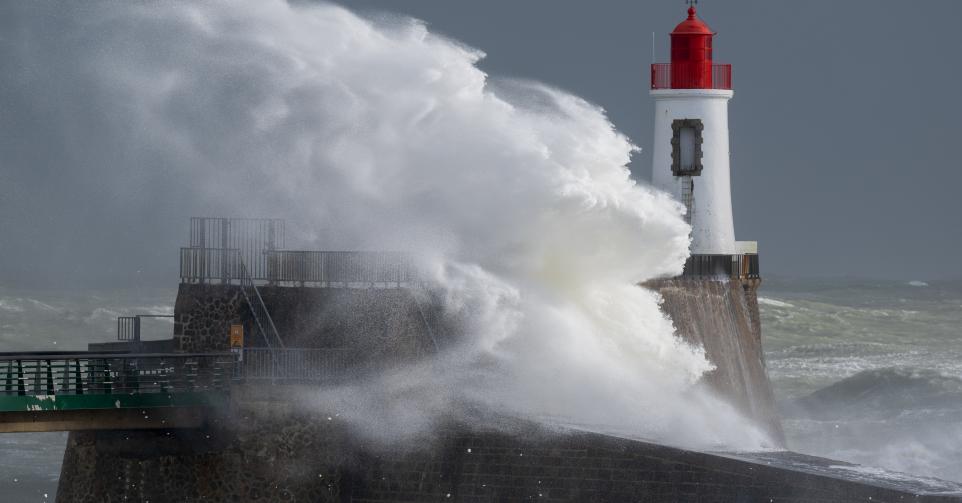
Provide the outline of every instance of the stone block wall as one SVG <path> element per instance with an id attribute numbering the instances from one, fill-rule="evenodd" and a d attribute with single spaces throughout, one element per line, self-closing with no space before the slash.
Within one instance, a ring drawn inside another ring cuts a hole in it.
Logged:
<path id="1" fill-rule="evenodd" d="M 406 445 L 376 446 L 352 435 L 349 426 L 320 411 L 299 409 L 297 397 L 255 399 L 235 388 L 232 409 L 212 417 L 208 427 L 202 430 L 134 431 L 71 433 L 57 501 L 266 501 L 328 501 L 351 502 L 438 501 L 493 502 L 533 501 L 612 502 L 646 501 L 741 502 L 898 501 L 943 501 L 935 496 L 917 497 L 909 492 L 728 457 L 579 432 L 561 432 L 515 422 L 509 427 L 495 429 L 447 425 L 434 437 Z M 352 347 L 376 360 L 418 357 L 445 336 L 443 313 L 437 303 L 420 301 L 405 289 L 328 289 L 263 286 L 260 291 L 288 347 Z M 705 347 L 709 358 L 718 368 L 706 378 L 717 391 L 779 436 L 780 431 L 762 352 L 755 282 L 678 279 L 657 281 L 647 285 L 659 292 L 680 336 Z M 175 343 L 180 351 L 225 351 L 230 323 L 247 324 L 248 344 L 254 343 L 249 313 L 239 287 L 227 285 L 186 285 L 181 285 L 175 307 Z"/>
<path id="2" fill-rule="evenodd" d="M 653 281 L 644 285 L 659 293 L 663 299 L 662 310 L 672 319 L 678 335 L 689 342 L 705 347 L 707 358 L 717 367 L 705 377 L 709 385 L 746 415 L 768 430 L 774 439 L 783 442 L 784 437 L 776 410 L 773 390 L 768 376 L 762 347 L 761 328 L 757 299 L 757 289 L 761 280 L 719 280 L 707 278 L 680 278 Z"/>
<path id="3" fill-rule="evenodd" d="M 133 501 L 138 502 L 381 502 L 612 502 L 847 502 L 962 501 L 958 495 L 919 495 L 904 489 L 834 475 L 809 473 L 791 466 L 825 463 L 814 458 L 794 459 L 782 466 L 772 462 L 775 454 L 761 461 L 690 451 L 590 433 L 547 429 L 527 422 L 487 419 L 484 424 L 500 426 L 496 429 L 453 424 L 440 427 L 434 437 L 389 446 L 374 444 L 353 435 L 349 425 L 324 412 L 297 409 L 296 401 L 284 396 L 284 400 L 235 403 L 231 412 L 204 430 L 191 430 L 71 433 L 57 500 L 63 502 Z"/>
<path id="4" fill-rule="evenodd" d="M 353 350 L 351 360 L 358 365 L 390 365 L 418 358 L 433 351 L 451 337 L 454 330 L 444 318 L 443 308 L 429 291 L 398 288 L 316 288 L 263 286 L 260 293 L 286 346 L 301 348 L 344 348 Z M 769 431 L 774 439 L 781 440 L 783 436 L 765 366 L 756 292 L 760 280 L 724 280 L 683 278 L 652 281 L 644 286 L 656 290 L 663 299 L 662 309 L 673 321 L 679 336 L 705 348 L 708 358 L 717 367 L 705 379 L 722 396 Z M 227 351 L 229 326 L 239 322 L 246 326 L 246 346 L 262 345 L 239 287 L 234 285 L 181 284 L 175 306 L 174 342 L 179 351 Z"/>
<path id="5" fill-rule="evenodd" d="M 249 311 L 239 286 L 231 285 L 210 285 L 182 283 L 179 288 L 174 310 L 174 343 L 177 350 L 185 352 L 207 352 L 226 351 L 229 347 L 229 330 L 231 324 L 245 323 L 249 324 Z"/>
<path id="6" fill-rule="evenodd" d="M 413 290 L 401 288 L 316 288 L 264 286 L 258 290 L 287 348 L 351 348 L 364 357 L 360 360 L 387 362 L 398 359 L 416 357 L 433 351 L 444 331 L 440 305 L 430 300 L 431 293 L 425 290 Z M 175 304 L 174 344 L 179 351 L 199 352 L 228 350 L 230 324 L 245 324 L 245 346 L 263 346 L 239 286 L 225 285 L 181 284 Z"/>

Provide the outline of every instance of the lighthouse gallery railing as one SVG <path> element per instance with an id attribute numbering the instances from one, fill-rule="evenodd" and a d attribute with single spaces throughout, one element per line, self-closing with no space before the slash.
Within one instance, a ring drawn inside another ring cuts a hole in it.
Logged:
<path id="1" fill-rule="evenodd" d="M 732 90 L 732 68 L 731 64 L 674 63 L 676 64 L 651 64 L 651 89 L 655 90 L 664 89 L 698 89 L 705 88 L 702 77 L 710 72 L 711 82 L 709 89 Z"/>

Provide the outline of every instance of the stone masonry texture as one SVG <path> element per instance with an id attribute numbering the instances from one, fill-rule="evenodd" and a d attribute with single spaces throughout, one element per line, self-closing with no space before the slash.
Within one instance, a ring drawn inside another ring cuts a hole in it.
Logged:
<path id="1" fill-rule="evenodd" d="M 482 427 L 455 423 L 438 426 L 433 436 L 395 445 L 379 445 L 355 436 L 347 424 L 322 412 L 301 410 L 288 400 L 236 402 L 228 415 L 204 430 L 71 433 L 57 501 L 66 502 L 134 501 L 139 502 L 450 502 L 697 502 L 841 502 L 962 501 L 952 496 L 917 496 L 909 492 L 719 455 L 695 452 L 597 434 L 549 429 L 528 423 L 485 419 Z"/>
<path id="2" fill-rule="evenodd" d="M 728 280 L 720 281 L 704 279 L 681 278 L 652 281 L 645 285 L 662 295 L 662 309 L 673 321 L 677 335 L 691 343 L 704 347 L 708 360 L 717 367 L 706 375 L 705 380 L 717 393 L 735 406 L 746 416 L 765 428 L 776 441 L 783 441 L 783 433 L 776 409 L 773 391 L 767 373 L 762 345 L 761 329 L 757 300 L 757 289 L 761 280 Z"/>
<path id="3" fill-rule="evenodd" d="M 776 453 L 765 459 L 696 452 L 584 432 L 554 430 L 528 423 L 489 417 L 463 417 L 438 426 L 431 437 L 389 445 L 374 444 L 357 435 L 332 411 L 318 405 L 316 388 L 235 384 L 229 409 L 212 412 L 204 429 L 182 430 L 71 432 L 65 454 L 58 496 L 60 502 L 448 502 L 727 502 L 962 501 L 955 496 L 915 495 L 914 491 L 797 469 L 799 454 L 787 462 Z M 392 363 L 424 356 L 445 343 L 438 335 L 451 333 L 441 308 L 427 296 L 403 289 L 342 289 L 264 286 L 260 291 L 287 347 L 348 348 L 360 356 L 357 361 Z M 663 297 L 662 309 L 673 318 L 679 337 L 704 346 L 708 357 L 718 367 L 705 380 L 724 397 L 779 438 L 781 434 L 762 354 L 755 281 L 720 281 L 677 279 L 647 283 Z M 236 285 L 181 285 L 175 307 L 174 346 L 180 351 L 224 351 L 230 324 L 245 324 L 247 346 L 258 345 L 243 295 Z M 805 456 L 801 463 L 819 463 Z"/>

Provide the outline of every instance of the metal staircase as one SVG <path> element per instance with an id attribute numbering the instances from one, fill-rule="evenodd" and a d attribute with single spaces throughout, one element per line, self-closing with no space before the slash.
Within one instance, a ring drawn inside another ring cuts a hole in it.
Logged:
<path id="1" fill-rule="evenodd" d="M 237 254 L 240 289 L 250 310 L 253 319 L 267 347 L 271 349 L 284 347 L 284 343 L 278 332 L 273 320 L 245 263 L 241 252 L 237 249 Z"/>

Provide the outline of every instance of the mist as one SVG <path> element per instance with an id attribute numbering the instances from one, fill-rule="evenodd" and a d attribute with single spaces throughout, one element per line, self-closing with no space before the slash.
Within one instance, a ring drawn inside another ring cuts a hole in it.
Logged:
<path id="1" fill-rule="evenodd" d="M 20 225 L 3 233 L 21 238 L 3 247 L 14 256 L 34 255 L 34 261 L 77 261 L 78 272 L 64 276 L 79 281 L 87 278 L 82 260 L 115 260 L 124 277 L 137 269 L 122 258 L 142 241 L 171 240 L 170 249 L 138 255 L 172 264 L 187 215 L 206 214 L 284 218 L 296 224 L 295 246 L 318 249 L 388 249 L 414 252 L 443 293 L 446 308 L 463 322 L 457 341 L 434 358 L 348 387 L 319 391 L 317 403 L 333 404 L 362 433 L 379 439 L 424 434 L 442 418 L 470 406 L 514 416 L 690 446 L 758 448 L 771 444 L 762 432 L 696 384 L 711 367 L 702 350 L 679 341 L 655 294 L 635 285 L 647 279 L 679 274 L 687 254 L 689 230 L 672 198 L 633 181 L 626 166 L 637 148 L 613 127 L 602 109 L 566 92 L 539 83 L 489 77 L 476 66 L 485 53 L 431 32 L 421 21 L 402 17 L 363 18 L 337 5 L 294 5 L 275 0 L 201 4 L 21 3 L 5 6 L 16 30 L 2 41 L 4 86 L 24 123 L 2 122 L 4 129 L 33 127 L 44 141 L 25 142 L 16 134 L 3 163 L 4 207 L 25 213 Z M 28 214 L 38 208 L 69 230 L 55 250 L 31 250 Z M 44 172 L 46 190 L 68 196 L 61 200 L 22 188 L 26 169 Z M 105 239 L 116 258 L 99 254 Z"/>

